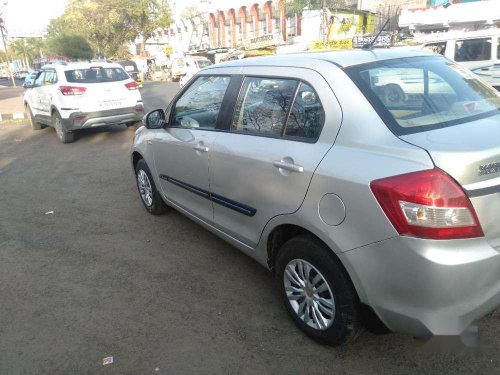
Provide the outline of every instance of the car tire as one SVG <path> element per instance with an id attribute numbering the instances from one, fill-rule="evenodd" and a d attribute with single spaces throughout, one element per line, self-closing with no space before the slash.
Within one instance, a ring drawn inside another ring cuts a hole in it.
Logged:
<path id="1" fill-rule="evenodd" d="M 55 111 L 52 116 L 52 124 L 56 131 L 56 133 L 60 142 L 64 143 L 64 144 L 73 142 L 74 140 L 74 133 L 72 132 L 68 132 L 65 128 L 62 122 L 62 119 L 60 115 L 57 111 Z"/>
<path id="2" fill-rule="evenodd" d="M 320 241 L 311 236 L 301 235 L 288 240 L 279 251 L 276 261 L 276 275 L 278 279 L 280 290 L 287 310 L 298 327 L 311 338 L 320 343 L 332 346 L 346 345 L 354 340 L 361 332 L 361 322 L 359 302 L 356 292 L 348 275 L 339 261 L 335 257 L 330 249 Z"/>
<path id="3" fill-rule="evenodd" d="M 31 129 L 34 130 L 39 130 L 43 129 L 43 127 L 40 123 L 36 122 L 31 110 L 30 106 L 27 104 L 26 103 L 25 110 L 25 111 L 30 122 Z"/>
<path id="4" fill-rule="evenodd" d="M 165 213 L 168 209 L 168 207 L 163 200 L 155 185 L 153 177 L 147 164 L 144 159 L 140 159 L 137 164 L 135 169 L 136 181 L 142 203 L 148 212 L 154 215 L 160 215 Z"/>

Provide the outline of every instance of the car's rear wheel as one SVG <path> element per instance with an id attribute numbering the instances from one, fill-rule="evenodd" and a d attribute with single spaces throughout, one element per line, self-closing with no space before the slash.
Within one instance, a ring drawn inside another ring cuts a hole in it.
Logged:
<path id="1" fill-rule="evenodd" d="M 36 122 L 31 110 L 30 106 L 27 104 L 26 103 L 25 109 L 27 116 L 29 120 L 30 124 L 32 130 L 40 130 L 43 128 L 41 124 L 37 122 Z"/>
<path id="2" fill-rule="evenodd" d="M 57 111 L 55 111 L 52 116 L 52 124 L 56 131 L 59 140 L 63 143 L 70 143 L 74 141 L 74 133 L 70 132 L 67 131 L 64 126 L 62 122 L 62 119 L 60 115 Z"/>
<path id="3" fill-rule="evenodd" d="M 145 207 L 148 212 L 154 215 L 158 215 L 162 214 L 166 212 L 168 208 L 156 187 L 149 168 L 147 164 L 144 159 L 138 161 L 135 169 L 137 185 L 141 199 Z"/>
<path id="4" fill-rule="evenodd" d="M 358 298 L 348 275 L 339 262 L 325 245 L 311 236 L 302 235 L 292 238 L 283 245 L 278 254 L 276 261 L 276 272 L 286 308 L 294 321 L 302 331 L 319 343 L 335 346 L 346 344 L 354 340 L 359 334 L 361 330 Z"/>

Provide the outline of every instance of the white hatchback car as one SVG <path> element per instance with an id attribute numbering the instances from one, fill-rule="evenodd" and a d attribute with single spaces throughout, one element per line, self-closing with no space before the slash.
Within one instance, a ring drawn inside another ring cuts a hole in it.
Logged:
<path id="1" fill-rule="evenodd" d="M 131 125 L 140 120 L 144 112 L 142 98 L 138 89 L 138 85 L 123 69 L 121 65 L 114 63 L 77 63 L 66 65 L 53 64 L 42 67 L 32 85 L 28 86 L 24 96 L 24 103 L 26 112 L 31 124 L 32 129 L 38 130 L 48 125 L 55 127 L 59 140 L 63 143 L 68 143 L 74 141 L 74 131 L 81 129 L 112 124 L 122 124 Z"/>

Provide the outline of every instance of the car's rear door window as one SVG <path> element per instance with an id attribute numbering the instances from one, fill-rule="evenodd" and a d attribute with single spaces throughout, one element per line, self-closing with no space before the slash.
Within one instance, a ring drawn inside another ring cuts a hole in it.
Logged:
<path id="1" fill-rule="evenodd" d="M 281 136 L 294 95 L 298 84 L 297 80 L 291 79 L 271 78 L 245 77 L 236 104 L 233 120 L 231 126 L 231 131 L 257 134 L 271 136 Z"/>
<path id="2" fill-rule="evenodd" d="M 300 85 L 289 116 L 284 133 L 285 137 L 297 137 L 309 140 L 316 140 L 320 135 L 325 119 L 325 113 L 317 94 L 311 86 L 303 82 Z"/>
<path id="3" fill-rule="evenodd" d="M 193 82 L 177 101 L 173 110 L 172 121 L 171 126 L 189 128 L 215 129 L 223 99 L 230 81 L 230 77 L 226 76 L 200 76 Z"/>
<path id="4" fill-rule="evenodd" d="M 55 71 L 53 70 L 49 70 L 45 72 L 44 85 L 51 85 L 57 83 L 57 75 Z"/>
<path id="5" fill-rule="evenodd" d="M 114 67 L 101 67 L 98 66 L 94 67 L 70 70 L 65 71 L 65 75 L 67 82 L 72 83 L 93 83 L 114 82 L 121 81 L 131 78 L 122 68 Z"/>

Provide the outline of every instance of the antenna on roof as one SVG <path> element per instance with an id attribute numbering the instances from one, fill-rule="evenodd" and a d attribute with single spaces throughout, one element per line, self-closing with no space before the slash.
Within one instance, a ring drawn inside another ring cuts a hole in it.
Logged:
<path id="1" fill-rule="evenodd" d="M 378 38 L 389 22 L 390 18 L 388 18 L 380 30 L 375 37 L 371 42 L 364 45 L 362 47 L 363 50 L 372 50 L 375 43 Z"/>

